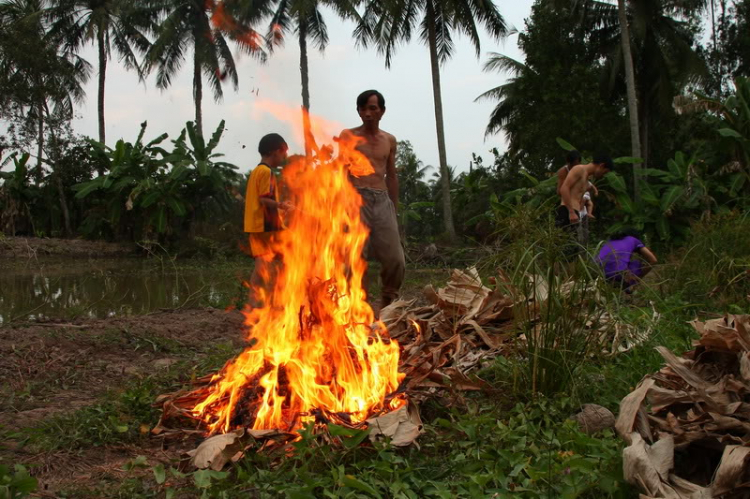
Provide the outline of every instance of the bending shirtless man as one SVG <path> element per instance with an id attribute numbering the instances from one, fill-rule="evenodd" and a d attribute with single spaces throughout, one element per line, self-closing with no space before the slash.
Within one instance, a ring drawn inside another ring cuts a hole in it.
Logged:
<path id="1" fill-rule="evenodd" d="M 363 124 L 358 127 L 341 131 L 341 138 L 354 136 L 362 139 L 356 148 L 368 159 L 374 172 L 360 175 L 351 168 L 350 173 L 350 180 L 363 198 L 361 218 L 370 230 L 370 235 L 366 249 L 367 256 L 380 262 L 381 266 L 382 296 L 380 304 L 381 308 L 387 306 L 397 297 L 404 278 L 405 268 L 405 259 L 399 233 L 396 214 L 398 203 L 399 189 L 395 161 L 397 141 L 395 137 L 379 128 L 379 123 L 385 111 L 385 99 L 377 90 L 367 90 L 357 97 L 357 110 Z M 367 291 L 368 285 L 367 275 L 362 284 Z"/>
<path id="2" fill-rule="evenodd" d="M 580 221 L 580 214 L 582 207 L 584 193 L 589 189 L 589 177 L 601 178 L 608 172 L 613 170 L 613 163 L 610 157 L 605 155 L 596 155 L 590 164 L 575 166 L 571 168 L 560 188 L 561 204 L 558 208 L 556 215 L 556 224 L 560 227 L 569 228 L 574 234 L 577 230 L 577 225 Z"/>

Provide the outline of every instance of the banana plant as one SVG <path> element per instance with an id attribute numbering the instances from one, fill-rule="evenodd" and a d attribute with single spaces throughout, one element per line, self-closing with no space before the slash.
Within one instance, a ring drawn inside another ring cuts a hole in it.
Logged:
<path id="1" fill-rule="evenodd" d="M 231 205 L 230 189 L 233 182 L 238 181 L 237 166 L 215 160 L 223 155 L 215 152 L 224 129 L 223 120 L 207 144 L 192 122 L 188 122 L 176 140 L 172 141 L 173 149 L 169 152 L 160 145 L 169 137 L 165 132 L 147 143 L 143 141 L 147 124 L 142 122 L 140 131 L 135 143 L 119 140 L 113 149 L 95 141 L 91 141 L 92 153 L 101 159 L 106 170 L 106 174 L 74 187 L 77 198 L 84 199 L 96 192 L 102 194 L 101 200 L 107 211 L 106 220 L 112 230 L 121 230 L 128 224 L 139 236 L 152 230 L 159 234 L 169 233 L 172 223 L 185 219 L 188 214 L 195 215 L 197 207 L 217 207 L 225 212 Z"/>
<path id="2" fill-rule="evenodd" d="M 222 120 L 206 145 L 204 138 L 197 130 L 193 122 L 188 122 L 177 139 L 173 141 L 174 147 L 173 151 L 165 157 L 165 161 L 172 165 L 173 170 L 191 169 L 190 176 L 191 182 L 186 185 L 188 200 L 200 200 L 199 204 L 188 204 L 185 209 L 194 214 L 198 205 L 203 209 L 212 209 L 216 211 L 226 211 L 231 208 L 233 200 L 229 186 L 240 181 L 241 175 L 237 173 L 238 167 L 225 161 L 217 161 L 223 154 L 215 152 L 225 129 L 225 121 Z"/>
<path id="3" fill-rule="evenodd" d="M 100 161 L 106 173 L 86 182 L 73 186 L 77 199 L 84 199 L 95 193 L 101 194 L 98 201 L 105 212 L 103 217 L 95 210 L 89 215 L 99 217 L 108 225 L 110 230 L 115 231 L 123 227 L 123 217 L 133 223 L 143 214 L 140 209 L 140 196 L 152 190 L 166 174 L 166 163 L 163 158 L 167 153 L 159 145 L 169 136 L 165 133 L 144 144 L 143 140 L 148 122 L 143 122 L 135 142 L 131 143 L 121 139 L 111 148 L 95 140 L 89 140 L 92 156 Z M 134 212 L 129 217 L 126 212 Z"/>
<path id="4" fill-rule="evenodd" d="M 0 162 L 0 168 L 13 164 L 13 171 L 0 171 L 0 178 L 3 182 L 0 186 L 0 228 L 10 235 L 15 235 L 18 222 L 24 218 L 31 224 L 32 232 L 34 232 L 33 221 L 30 208 L 34 201 L 39 195 L 39 189 L 33 185 L 31 169 L 29 165 L 30 153 L 24 153 L 20 155 L 16 151 Z"/>
<path id="5" fill-rule="evenodd" d="M 608 231 L 612 233 L 620 231 L 626 225 L 642 231 L 656 233 L 664 241 L 685 235 L 689 228 L 690 220 L 696 217 L 703 218 L 722 209 L 715 196 L 720 191 L 720 187 L 705 171 L 705 164 L 700 160 L 699 151 L 689 156 L 677 151 L 674 158 L 668 161 L 666 170 L 648 168 L 643 170 L 639 186 L 641 202 L 636 204 L 628 192 L 624 179 L 615 173 L 610 173 L 606 177 L 609 186 L 613 192 L 610 196 L 617 204 L 621 212 L 620 221 L 609 227 Z"/>
<path id="6" fill-rule="evenodd" d="M 680 113 L 706 113 L 708 121 L 714 124 L 717 135 L 716 149 L 729 161 L 718 170 L 730 174 L 729 189 L 728 193 L 733 197 L 748 193 L 750 189 L 750 79 L 743 77 L 739 77 L 734 81 L 735 92 L 724 100 L 715 99 L 697 92 L 691 97 L 682 96 L 675 99 L 675 109 Z"/>

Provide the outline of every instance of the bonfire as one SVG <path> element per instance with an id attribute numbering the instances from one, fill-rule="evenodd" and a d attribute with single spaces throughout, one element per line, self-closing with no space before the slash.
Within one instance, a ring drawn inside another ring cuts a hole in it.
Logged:
<path id="1" fill-rule="evenodd" d="M 309 423 L 332 423 L 353 427 L 367 427 L 367 419 L 406 407 L 406 395 L 398 390 L 405 375 L 399 372 L 399 344 L 389 337 L 386 326 L 376 321 L 362 284 L 368 266 L 361 256 L 369 233 L 360 218 L 361 198 L 349 180 L 349 173 L 363 175 L 373 171 L 367 159 L 356 149 L 357 142 L 338 140 L 338 155 L 318 153 L 313 157 L 297 157 L 283 169 L 282 182 L 295 209 L 288 213 L 285 230 L 280 232 L 276 249 L 283 259 L 266 289 L 250 289 L 264 305 L 243 310 L 249 347 L 191 392 L 165 396 L 163 420 L 178 415 L 193 418 L 208 435 L 244 430 L 277 430 L 289 435 Z M 268 103 L 260 103 L 265 110 L 290 114 L 294 111 Z M 164 426 L 160 423 L 155 432 L 163 432 Z"/>

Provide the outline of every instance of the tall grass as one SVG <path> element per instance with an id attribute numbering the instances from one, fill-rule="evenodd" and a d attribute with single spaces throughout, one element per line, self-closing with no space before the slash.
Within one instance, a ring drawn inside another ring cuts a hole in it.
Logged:
<path id="1" fill-rule="evenodd" d="M 551 396 L 560 393 L 572 393 L 580 383 L 578 375 L 582 367 L 602 352 L 602 331 L 607 328 L 613 309 L 618 303 L 614 290 L 601 279 L 601 272 L 585 248 L 580 248 L 576 256 L 570 256 L 570 250 L 576 243 L 571 241 L 570 235 L 554 227 L 544 211 L 520 207 L 516 212 L 499 221 L 499 232 L 504 243 L 489 264 L 501 268 L 507 280 L 501 284 L 514 300 L 514 327 L 520 334 L 518 354 L 513 371 L 515 392 L 521 397 L 534 398 L 538 395 Z"/>
<path id="2" fill-rule="evenodd" d="M 750 218 L 747 213 L 739 213 L 735 212 L 696 223 L 692 227 L 692 231 L 685 247 L 678 250 L 661 270 L 663 294 L 679 296 L 686 301 L 710 305 L 714 312 L 724 312 L 747 313 L 750 305 Z"/>

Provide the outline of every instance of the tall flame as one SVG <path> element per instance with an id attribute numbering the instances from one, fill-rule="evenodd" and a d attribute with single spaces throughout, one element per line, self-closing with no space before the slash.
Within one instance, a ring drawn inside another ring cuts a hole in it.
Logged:
<path id="1" fill-rule="evenodd" d="M 315 412 L 340 415 L 354 422 L 361 422 L 374 412 L 403 405 L 403 399 L 387 397 L 396 392 L 403 377 L 398 371 L 399 346 L 389 339 L 383 325 L 373 328 L 374 314 L 367 302 L 361 281 L 368 267 L 361 256 L 369 232 L 360 219 L 361 198 L 348 179 L 349 166 L 355 165 L 361 170 L 368 161 L 357 149 L 355 137 L 338 138 L 339 156 L 319 154 L 316 159 L 301 157 L 283 169 L 283 180 L 295 209 L 290 214 L 286 230 L 279 233 L 277 248 L 284 262 L 267 290 L 257 290 L 264 303 L 263 307 L 244 310 L 252 345 L 214 377 L 208 396 L 195 406 L 193 413 L 207 423 L 211 432 L 225 432 L 252 421 L 252 429 L 293 429 L 313 418 Z M 266 102 L 258 107 L 285 118 L 299 117 L 298 110 Z M 312 118 L 314 131 L 331 130 L 331 123 Z"/>

